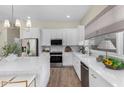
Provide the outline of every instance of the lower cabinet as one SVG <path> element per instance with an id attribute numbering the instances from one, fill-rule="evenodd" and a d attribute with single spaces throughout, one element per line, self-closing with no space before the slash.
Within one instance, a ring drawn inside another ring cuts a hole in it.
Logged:
<path id="1" fill-rule="evenodd" d="M 72 66 L 72 52 L 64 52 L 63 55 L 63 66 Z"/>
<path id="2" fill-rule="evenodd" d="M 91 69 L 89 69 L 89 86 L 92 87 L 112 87 L 112 85 L 110 84 L 99 75 Z"/>
<path id="3" fill-rule="evenodd" d="M 75 71 L 77 75 L 81 82 L 81 69 L 80 60 L 75 56 L 73 56 L 73 66 Z"/>
<path id="4" fill-rule="evenodd" d="M 72 63 L 75 71 L 81 82 L 83 88 L 84 87 L 114 87 L 102 77 L 96 72 L 90 68 L 88 67 L 84 64 L 86 62 L 80 62 L 83 60 L 81 60 L 77 57 L 74 55 L 73 54 L 73 59 Z"/>

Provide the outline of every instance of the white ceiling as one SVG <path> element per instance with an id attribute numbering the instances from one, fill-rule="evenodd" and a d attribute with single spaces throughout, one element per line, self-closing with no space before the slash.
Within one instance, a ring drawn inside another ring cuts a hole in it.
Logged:
<path id="1" fill-rule="evenodd" d="M 31 20 L 35 20 L 38 21 L 36 20 L 45 21 L 80 21 L 84 15 L 85 15 L 88 10 L 90 6 L 84 5 L 18 5 L 14 6 L 14 18 L 18 18 L 22 20 L 26 20 L 28 15 L 29 16 L 31 17 Z M 10 5 L 0 5 L 0 20 L 9 19 L 9 20 L 11 19 L 12 11 L 12 6 Z M 65 17 L 68 15 L 70 15 L 70 18 L 68 19 Z"/>

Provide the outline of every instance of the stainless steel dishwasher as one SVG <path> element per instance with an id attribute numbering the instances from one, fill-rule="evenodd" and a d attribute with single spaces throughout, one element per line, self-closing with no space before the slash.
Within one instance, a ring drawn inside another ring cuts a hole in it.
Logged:
<path id="1" fill-rule="evenodd" d="M 82 61 L 81 63 L 81 83 L 82 87 L 89 87 L 89 69 Z"/>

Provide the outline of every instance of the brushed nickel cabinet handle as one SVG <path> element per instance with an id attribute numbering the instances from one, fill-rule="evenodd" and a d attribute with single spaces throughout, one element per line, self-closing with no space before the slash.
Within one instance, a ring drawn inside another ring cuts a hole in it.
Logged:
<path id="1" fill-rule="evenodd" d="M 92 77 L 96 79 L 97 77 L 93 74 L 91 74 Z"/>

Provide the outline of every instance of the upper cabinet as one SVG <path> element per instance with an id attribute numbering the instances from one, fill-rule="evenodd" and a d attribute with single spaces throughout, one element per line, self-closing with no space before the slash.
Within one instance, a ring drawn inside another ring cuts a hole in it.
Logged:
<path id="1" fill-rule="evenodd" d="M 41 46 L 50 46 L 51 44 L 51 40 L 54 39 L 62 39 L 63 45 L 70 45 L 68 46 L 78 45 L 79 42 L 84 40 L 84 26 L 80 26 L 77 28 L 61 29 L 43 29 L 41 30 L 37 28 L 29 28 L 31 29 L 27 28 L 24 28 L 20 30 L 20 39 L 29 38 L 39 38 L 40 40 Z"/>
<path id="2" fill-rule="evenodd" d="M 85 27 L 83 25 L 79 25 L 81 26 L 78 26 L 78 31 L 77 29 L 78 33 L 78 42 L 84 41 L 85 39 Z"/>
<path id="3" fill-rule="evenodd" d="M 62 33 L 63 34 L 61 29 L 49 29 L 51 35 L 51 39 L 62 39 L 63 38 L 62 35 L 63 37 Z"/>
<path id="4" fill-rule="evenodd" d="M 78 40 L 77 42 L 78 35 L 77 37 L 78 33 L 77 29 L 66 29 L 64 30 L 65 34 L 64 33 L 65 37 L 64 35 L 65 39 L 65 44 L 68 45 L 77 45 L 78 43 L 77 44 Z"/>
<path id="5" fill-rule="evenodd" d="M 62 39 L 63 43 L 63 45 L 78 45 L 78 41 L 79 43 L 82 39 L 83 40 L 84 37 L 83 36 L 84 32 L 83 34 L 84 30 L 84 26 L 83 28 L 80 28 L 80 30 L 76 28 L 64 29 L 42 29 L 41 41 L 41 45 L 44 46 L 50 46 L 51 44 L 50 45 L 51 39 Z"/>
<path id="6" fill-rule="evenodd" d="M 42 29 L 41 34 L 41 45 L 44 46 L 50 46 L 51 34 L 49 29 Z"/>
<path id="7" fill-rule="evenodd" d="M 24 28 L 20 30 L 20 39 L 29 38 L 40 38 L 40 29 L 36 28 Z"/>
<path id="8" fill-rule="evenodd" d="M 124 12 L 124 6 L 118 5 L 116 6 L 109 6 L 102 11 L 99 15 L 94 18 L 95 19 L 91 21 L 86 27 L 86 38 L 89 38 L 105 34 L 116 32 L 123 31 L 124 29 L 124 25 L 123 27 L 124 23 L 124 15 L 123 10 Z"/>

